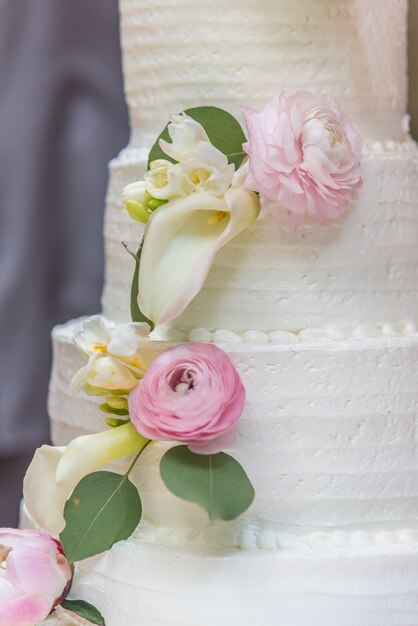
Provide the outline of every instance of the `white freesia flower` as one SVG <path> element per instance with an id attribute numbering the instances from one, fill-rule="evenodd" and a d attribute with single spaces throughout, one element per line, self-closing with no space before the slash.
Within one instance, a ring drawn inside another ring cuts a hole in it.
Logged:
<path id="1" fill-rule="evenodd" d="M 181 197 L 185 197 L 196 192 L 205 192 L 218 197 L 223 195 L 231 185 L 235 169 L 233 164 L 228 164 L 227 158 L 217 150 L 218 155 L 211 160 L 216 162 L 217 167 L 208 164 L 203 161 L 191 161 L 173 164 L 167 161 L 159 160 L 151 163 L 151 169 L 145 174 L 145 183 L 150 194 L 159 199 L 171 200 Z M 210 150 L 205 151 L 210 155 Z M 206 144 L 212 148 L 211 144 Z"/>
<path id="2" fill-rule="evenodd" d="M 95 395 L 102 395 L 105 389 L 109 393 L 123 393 L 127 394 L 136 387 L 144 372 L 138 368 L 129 367 L 118 359 L 109 355 L 105 355 L 100 353 L 95 353 L 90 356 L 87 364 L 78 371 L 73 377 L 70 384 L 70 389 L 72 393 L 78 393 L 85 385 Z"/>
<path id="3" fill-rule="evenodd" d="M 109 462 L 125 456 L 138 453 L 149 441 L 137 433 L 132 423 L 95 434 L 81 436 L 72 441 L 67 447 L 56 447 L 44 445 L 37 450 L 25 476 L 23 488 L 25 502 L 29 513 L 35 523 L 54 536 L 58 536 L 65 526 L 65 520 L 63 516 L 65 504 L 80 480 L 88 474 Z"/>
<path id="4" fill-rule="evenodd" d="M 166 204 L 153 214 L 146 226 L 139 273 L 139 290 L 138 303 L 141 310 L 148 318 L 159 324 L 167 322 L 179 316 L 200 290 L 205 280 L 217 251 L 243 230 L 253 224 L 259 215 L 260 207 L 257 195 L 241 188 L 230 188 L 221 199 L 207 193 L 194 193 Z"/>
<path id="5" fill-rule="evenodd" d="M 122 197 L 125 203 L 130 201 L 134 201 L 142 204 L 145 206 L 151 198 L 149 194 L 147 193 L 146 188 L 144 181 L 139 181 L 126 185 L 122 192 Z"/>
<path id="6" fill-rule="evenodd" d="M 162 159 L 158 159 L 150 163 L 150 168 L 146 173 L 144 179 L 144 183 L 148 193 L 155 198 L 162 200 L 169 199 L 183 195 L 182 190 L 182 174 L 180 164 L 174 164 L 170 161 Z"/>
<path id="7" fill-rule="evenodd" d="M 151 195 L 147 192 L 145 181 L 137 181 L 126 186 L 122 192 L 122 196 L 125 208 L 132 219 L 144 223 L 147 221 L 151 212 L 148 207 L 148 202 L 152 199 Z"/>
<path id="8" fill-rule="evenodd" d="M 122 359 L 136 367 L 138 366 L 138 362 L 137 357 L 143 341 L 148 337 L 150 330 L 149 324 L 143 323 L 131 323 L 116 325 L 106 322 L 102 316 L 97 315 L 89 318 L 82 323 L 82 328 L 76 335 L 74 340 L 77 347 L 84 353 L 89 356 L 97 351 L 109 354 Z"/>
<path id="9" fill-rule="evenodd" d="M 169 156 L 176 161 L 181 162 L 195 159 L 195 151 L 198 145 L 202 142 L 210 143 L 209 137 L 202 125 L 185 113 L 171 116 L 171 122 L 168 126 L 168 132 L 172 143 L 160 139 L 159 144 L 162 150 Z"/>
<path id="10" fill-rule="evenodd" d="M 81 351 L 89 357 L 87 364 L 76 373 L 71 382 L 71 389 L 75 394 L 86 384 L 98 390 L 107 390 L 111 392 L 128 392 L 134 388 L 144 373 L 147 366 L 140 355 L 141 342 L 148 336 L 150 329 L 146 323 L 132 323 L 115 326 L 106 324 L 102 317 L 94 316 L 83 323 L 82 330 L 75 336 L 75 344 Z"/>

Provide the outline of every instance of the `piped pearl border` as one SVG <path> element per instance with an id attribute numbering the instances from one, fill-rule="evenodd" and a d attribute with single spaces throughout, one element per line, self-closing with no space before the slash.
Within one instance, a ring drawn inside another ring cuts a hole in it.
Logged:
<path id="1" fill-rule="evenodd" d="M 404 528 L 405 529 L 370 531 L 361 529 L 316 531 L 301 535 L 270 528 L 258 528 L 253 525 L 238 526 L 221 528 L 217 527 L 200 530 L 161 527 L 157 528 L 143 521 L 133 536 L 141 541 L 180 545 L 186 547 L 217 548 L 227 548 L 247 550 L 275 550 L 292 549 L 296 550 L 305 549 L 347 549 L 359 547 L 388 546 L 403 544 L 418 544 L 418 529 Z"/>
<path id="2" fill-rule="evenodd" d="M 274 344 L 289 344 L 336 341 L 342 341 L 348 339 L 361 339 L 418 336 L 416 325 L 413 321 L 406 321 L 398 324 L 387 323 L 378 326 L 366 325 L 359 325 L 354 327 L 346 326 L 332 326 L 325 328 L 308 328 L 297 331 L 279 330 L 268 332 L 256 330 L 249 330 L 239 333 L 225 329 L 211 330 L 204 328 L 196 328 L 184 333 L 176 329 L 166 328 L 158 328 L 154 333 L 153 338 L 157 340 L 183 342 L 181 341 L 225 343 L 236 344 L 240 343 L 257 345 Z"/>

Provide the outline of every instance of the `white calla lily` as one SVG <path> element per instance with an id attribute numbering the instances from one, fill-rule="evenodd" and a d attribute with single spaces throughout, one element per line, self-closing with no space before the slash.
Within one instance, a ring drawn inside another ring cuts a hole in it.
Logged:
<path id="1" fill-rule="evenodd" d="M 64 511 L 65 503 L 83 477 L 104 465 L 119 458 L 137 453 L 147 445 L 148 441 L 137 432 L 131 422 L 123 426 L 99 433 L 81 436 L 72 441 L 67 447 L 56 447 L 44 445 L 37 450 L 24 478 L 23 490 L 25 502 L 29 513 L 34 522 L 53 536 L 58 536 L 65 526 Z"/>
<path id="2" fill-rule="evenodd" d="M 259 214 L 260 208 L 258 197 L 253 193 L 241 188 L 231 188 L 225 194 L 223 200 L 207 193 L 194 193 L 187 197 L 175 200 L 159 208 L 152 216 L 146 226 L 139 273 L 139 289 L 138 304 L 143 314 L 156 323 L 162 324 L 179 316 L 200 290 L 206 278 L 217 251 L 242 231 L 255 222 Z"/>

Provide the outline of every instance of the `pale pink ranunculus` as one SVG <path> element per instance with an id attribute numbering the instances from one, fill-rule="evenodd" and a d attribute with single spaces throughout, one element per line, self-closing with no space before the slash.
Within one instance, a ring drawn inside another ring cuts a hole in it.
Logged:
<path id="1" fill-rule="evenodd" d="M 140 383 L 129 395 L 129 406 L 131 419 L 140 434 L 150 439 L 174 441 L 187 444 L 191 451 L 202 454 L 214 454 L 224 449 L 231 441 L 235 434 L 237 421 L 243 411 L 245 400 L 245 390 L 239 375 L 226 353 L 212 344 L 189 343 L 166 350 L 153 361 Z"/>
<path id="2" fill-rule="evenodd" d="M 361 156 L 363 145 L 362 138 L 351 120 L 347 117 L 333 98 L 329 96 L 317 96 L 305 91 L 295 93 L 283 92 L 269 99 L 261 111 L 244 106 L 243 110 L 249 138 L 244 148 L 249 157 L 249 171 L 245 184 L 246 188 L 258 192 L 267 198 L 281 204 L 292 214 L 297 222 L 303 214 L 308 214 L 321 221 L 337 218 L 343 213 L 355 192 L 362 184 Z"/>
<path id="3" fill-rule="evenodd" d="M 0 528 L 0 626 L 34 626 L 46 618 L 53 608 L 62 601 L 69 590 L 72 578 L 72 570 L 64 554 L 60 543 L 45 533 L 32 530 L 21 530 L 6 528 Z"/>

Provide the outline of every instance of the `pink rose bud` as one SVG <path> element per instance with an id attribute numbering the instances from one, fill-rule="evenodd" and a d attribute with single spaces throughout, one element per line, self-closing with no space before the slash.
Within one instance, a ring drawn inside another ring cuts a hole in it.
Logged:
<path id="1" fill-rule="evenodd" d="M 45 533 L 32 530 L 20 530 L 5 528 L 0 528 L 0 626 L 34 626 L 39 623 L 64 599 L 70 588 L 72 577 L 72 570 L 63 552 L 61 544 Z"/>
<path id="2" fill-rule="evenodd" d="M 282 93 L 268 100 L 260 111 L 247 107 L 243 109 L 249 137 L 244 147 L 249 157 L 249 171 L 245 184 L 246 188 L 260 193 L 267 198 L 280 204 L 298 219 L 304 214 L 308 214 L 321 221 L 337 218 L 344 212 L 354 193 L 362 185 L 360 160 L 363 146 L 362 138 L 352 122 L 343 112 L 335 100 L 329 96 L 316 96 L 308 92 Z"/>
<path id="3" fill-rule="evenodd" d="M 209 344 L 189 343 L 166 350 L 154 360 L 140 383 L 129 395 L 129 406 L 131 419 L 139 433 L 150 439 L 174 441 L 186 443 L 191 451 L 202 454 L 214 454 L 224 449 L 231 441 L 235 434 L 237 421 L 243 411 L 245 400 L 245 391 L 238 373 L 228 356 L 216 346 Z"/>

